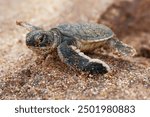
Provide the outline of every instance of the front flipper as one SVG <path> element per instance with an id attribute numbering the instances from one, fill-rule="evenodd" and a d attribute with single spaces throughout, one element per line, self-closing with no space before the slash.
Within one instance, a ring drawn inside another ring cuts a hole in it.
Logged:
<path id="1" fill-rule="evenodd" d="M 103 74 L 107 73 L 110 69 L 108 65 L 104 62 L 98 59 L 91 59 L 91 58 L 87 56 L 74 46 L 66 44 L 68 43 L 66 42 L 64 42 L 58 46 L 57 51 L 58 49 L 58 54 L 61 60 L 69 66 L 74 67 L 72 68 L 76 68 L 80 70 L 88 72 L 92 74 L 98 73 Z"/>
<path id="2" fill-rule="evenodd" d="M 117 39 L 118 38 L 110 38 L 112 39 L 108 39 L 107 44 L 108 42 L 108 46 L 116 50 L 116 52 L 122 55 L 127 56 L 134 56 L 136 54 L 136 50 L 135 49 L 131 47 L 126 44 L 125 44 Z"/>

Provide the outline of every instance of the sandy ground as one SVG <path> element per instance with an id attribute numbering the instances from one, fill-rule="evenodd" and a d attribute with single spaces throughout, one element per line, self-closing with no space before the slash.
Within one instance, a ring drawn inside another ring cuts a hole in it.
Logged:
<path id="1" fill-rule="evenodd" d="M 149 19 L 150 17 L 148 8 L 149 0 L 128 2 L 118 2 L 124 0 L 118 0 L 117 4 L 112 0 L 88 0 L 84 1 L 78 0 L 28 0 L 25 1 L 21 0 L 0 0 L 1 7 L 0 8 L 0 99 L 150 99 L 150 38 L 149 28 L 150 24 Z M 74 22 L 92 22 L 103 23 L 111 27 L 120 39 L 126 43 L 133 46 L 137 51 L 137 55 L 132 58 L 121 58 L 114 56 L 111 54 L 102 54 L 98 52 L 94 54 L 88 55 L 94 58 L 98 58 L 109 64 L 112 70 L 110 73 L 103 75 L 91 75 L 72 70 L 60 61 L 59 58 L 50 60 L 48 64 L 46 65 L 38 61 L 37 58 L 32 51 L 27 48 L 25 44 L 25 36 L 27 32 L 26 30 L 20 27 L 15 24 L 16 20 L 22 20 L 27 21 L 35 25 L 41 26 L 48 29 L 61 23 Z M 125 10 L 127 6 L 129 10 Z M 137 14 L 134 14 L 136 10 Z"/>

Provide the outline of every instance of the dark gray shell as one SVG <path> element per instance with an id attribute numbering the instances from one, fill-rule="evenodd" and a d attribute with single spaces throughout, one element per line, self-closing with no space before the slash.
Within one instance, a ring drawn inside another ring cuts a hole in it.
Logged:
<path id="1" fill-rule="evenodd" d="M 84 23 L 83 23 L 79 23 L 75 24 L 62 24 L 57 27 L 61 32 L 63 34 L 69 36 L 71 36 L 77 39 L 80 39 L 88 41 L 101 41 L 106 40 L 114 36 L 114 34 L 112 30 L 106 26 L 101 24 Z"/>

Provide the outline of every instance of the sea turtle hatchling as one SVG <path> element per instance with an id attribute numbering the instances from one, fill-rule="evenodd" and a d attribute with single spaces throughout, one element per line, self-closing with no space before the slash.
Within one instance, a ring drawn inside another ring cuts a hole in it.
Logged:
<path id="1" fill-rule="evenodd" d="M 106 46 L 114 49 L 120 54 L 127 56 L 132 56 L 135 54 L 135 50 L 131 47 L 118 40 L 112 30 L 106 26 L 101 24 L 87 23 L 66 24 L 62 24 L 58 26 L 47 31 L 39 27 L 34 26 L 28 23 L 20 21 L 17 21 L 16 24 L 24 27 L 28 30 L 30 31 L 26 36 L 26 45 L 32 50 L 36 53 L 42 55 L 47 55 L 54 52 L 57 52 L 62 62 L 66 63 L 69 66 L 73 68 L 79 69 L 79 70 L 88 72 L 92 74 L 98 73 L 103 74 L 104 74 L 110 71 L 110 69 L 109 65 L 102 61 L 98 59 L 93 59 L 83 53 L 84 52 L 91 52 L 95 49 L 101 47 L 105 45 Z"/>

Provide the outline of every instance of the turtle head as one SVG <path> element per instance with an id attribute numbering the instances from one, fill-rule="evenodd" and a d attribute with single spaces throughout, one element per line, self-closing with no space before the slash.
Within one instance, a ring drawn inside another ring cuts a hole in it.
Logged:
<path id="1" fill-rule="evenodd" d="M 28 34 L 27 32 L 26 39 L 26 45 L 31 49 L 37 53 L 40 53 L 41 55 L 41 52 L 47 53 L 48 50 L 50 53 L 50 49 L 52 48 L 54 42 L 54 38 L 52 32 L 48 31 L 44 31 L 42 28 L 34 26 L 25 22 L 17 22 L 16 21 L 17 25 L 19 25 L 26 28 L 29 32 Z"/>

